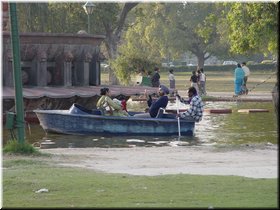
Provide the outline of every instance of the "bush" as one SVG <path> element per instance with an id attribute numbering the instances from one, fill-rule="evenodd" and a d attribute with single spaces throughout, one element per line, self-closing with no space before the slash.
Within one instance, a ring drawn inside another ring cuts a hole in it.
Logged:
<path id="1" fill-rule="evenodd" d="M 4 145 L 3 151 L 4 153 L 8 153 L 25 154 L 29 155 L 34 154 L 40 154 L 40 152 L 35 148 L 31 145 L 27 143 L 19 143 L 18 141 L 14 140 L 9 140 L 5 146 Z"/>
<path id="2" fill-rule="evenodd" d="M 263 64 L 272 64 L 273 62 L 273 60 L 264 60 L 260 63 Z"/>

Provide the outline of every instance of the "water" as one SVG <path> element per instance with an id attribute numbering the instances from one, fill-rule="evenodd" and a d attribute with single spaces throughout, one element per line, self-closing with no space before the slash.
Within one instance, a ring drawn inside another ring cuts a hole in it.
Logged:
<path id="1" fill-rule="evenodd" d="M 247 145 L 278 144 L 277 119 L 272 102 L 205 102 L 205 109 L 213 108 L 214 109 L 232 109 L 232 113 L 224 114 L 213 114 L 205 113 L 202 121 L 196 124 L 194 137 L 181 137 L 179 140 L 177 135 L 169 137 L 143 136 L 102 136 L 98 135 L 94 136 L 84 136 L 53 134 L 48 134 L 44 132 L 40 125 L 30 125 L 30 129 L 26 128 L 26 141 L 37 146 L 43 143 L 55 142 L 55 147 L 65 148 L 70 147 L 80 148 L 91 147 L 101 147 L 105 148 L 120 147 L 140 147 L 163 146 L 176 146 L 180 145 L 187 146 L 212 145 Z M 132 102 L 128 104 L 128 109 L 137 111 L 145 109 L 146 103 Z M 238 113 L 238 109 L 268 109 L 270 112 L 252 113 Z M 11 137 L 8 131 L 4 129 L 3 136 L 4 143 Z"/>
<path id="2" fill-rule="evenodd" d="M 232 109 L 232 113 L 228 114 L 206 114 L 203 119 L 200 123 L 196 124 L 196 135 L 201 141 L 206 143 L 223 144 L 252 144 L 267 143 L 278 144 L 277 117 L 274 111 L 274 107 L 272 103 L 266 102 L 245 102 L 219 102 L 219 107 L 216 103 L 211 103 L 205 105 L 210 108 L 228 108 Z M 238 113 L 238 109 L 268 109 L 270 112 L 250 113 Z"/>

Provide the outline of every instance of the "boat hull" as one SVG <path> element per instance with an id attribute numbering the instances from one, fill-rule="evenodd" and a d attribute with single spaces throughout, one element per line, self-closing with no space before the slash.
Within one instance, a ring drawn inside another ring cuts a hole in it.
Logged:
<path id="1" fill-rule="evenodd" d="M 38 118 L 43 129 L 47 132 L 60 133 L 64 134 L 87 135 L 101 134 L 105 135 L 158 135 L 165 136 L 178 135 L 178 121 L 176 118 L 172 119 L 166 118 L 142 118 L 130 116 L 131 117 L 120 117 L 97 115 L 82 113 L 77 114 L 69 113 L 69 110 L 34 110 Z M 195 121 L 189 121 L 180 119 L 180 130 L 182 136 L 193 136 L 193 133 L 195 125 Z"/>

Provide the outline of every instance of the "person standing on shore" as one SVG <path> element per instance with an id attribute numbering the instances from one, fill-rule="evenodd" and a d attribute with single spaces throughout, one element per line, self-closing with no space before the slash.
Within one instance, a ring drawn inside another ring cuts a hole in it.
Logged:
<path id="1" fill-rule="evenodd" d="M 194 87 L 195 88 L 197 93 L 199 93 L 198 80 L 199 79 L 196 73 L 196 71 L 192 71 L 192 76 L 190 77 L 191 87 Z"/>
<path id="2" fill-rule="evenodd" d="M 234 81 L 234 88 L 235 96 L 237 96 L 241 94 L 242 87 L 244 80 L 245 73 L 243 69 L 241 67 L 240 63 L 238 63 L 234 73 L 235 76 Z"/>
<path id="3" fill-rule="evenodd" d="M 160 85 L 160 74 L 159 73 L 160 69 L 157 67 L 155 67 L 154 70 L 154 74 L 151 79 L 152 85 L 152 87 L 159 87 Z"/>
<path id="4" fill-rule="evenodd" d="M 201 96 L 204 95 L 206 95 L 206 87 L 205 89 L 206 81 L 206 76 L 205 76 L 203 68 L 202 67 L 199 71 L 198 69 L 199 83 L 198 81 L 199 87 L 199 91 Z"/>
<path id="5" fill-rule="evenodd" d="M 246 64 L 246 62 L 242 62 L 242 64 L 241 65 L 243 70 L 245 74 L 244 79 L 244 83 L 243 84 L 246 94 L 248 94 L 248 90 L 246 85 L 248 80 L 248 78 L 250 74 L 250 70 Z"/>
<path id="6" fill-rule="evenodd" d="M 175 77 L 173 72 L 175 71 L 172 69 L 169 70 L 169 75 L 168 76 L 170 85 L 170 89 L 175 89 Z"/>

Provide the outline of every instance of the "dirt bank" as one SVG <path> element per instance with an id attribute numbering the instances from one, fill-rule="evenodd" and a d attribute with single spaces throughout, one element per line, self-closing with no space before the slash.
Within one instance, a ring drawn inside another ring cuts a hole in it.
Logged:
<path id="1" fill-rule="evenodd" d="M 68 148 L 46 149 L 42 150 L 42 152 L 54 154 L 53 159 L 55 163 L 63 166 L 80 167 L 86 168 L 109 173 L 120 173 L 136 175 L 146 175 L 151 176 L 169 174 L 190 174 L 213 175 L 234 175 L 255 178 L 278 178 L 278 148 L 274 145 L 268 145 L 263 148 L 256 148 L 246 147 L 242 149 L 235 150 L 219 149 L 207 146 L 178 146 L 157 147 L 112 148 Z"/>

